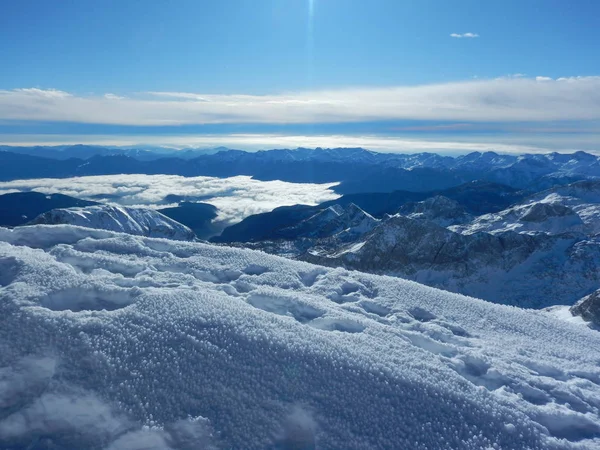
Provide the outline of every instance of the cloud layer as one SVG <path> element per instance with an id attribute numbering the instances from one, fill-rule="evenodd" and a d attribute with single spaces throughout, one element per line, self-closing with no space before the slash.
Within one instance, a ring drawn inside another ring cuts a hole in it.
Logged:
<path id="1" fill-rule="evenodd" d="M 265 124 L 344 123 L 389 120 L 467 120 L 476 122 L 590 120 L 600 120 L 600 76 L 551 79 L 546 77 L 529 78 L 515 77 L 428 85 L 373 88 L 354 88 L 268 95 L 224 95 L 178 92 L 150 92 L 127 97 L 120 97 L 111 93 L 94 96 L 80 96 L 56 90 L 44 90 L 35 88 L 0 91 L 0 119 L 8 120 L 41 121 L 154 126 L 194 124 L 247 123 Z"/>
<path id="2" fill-rule="evenodd" d="M 237 222 L 250 215 L 271 211 L 276 207 L 298 204 L 314 205 L 340 197 L 330 189 L 335 183 L 324 184 L 294 183 L 279 181 L 259 181 L 246 176 L 239 176 L 227 178 L 197 177 L 186 177 L 166 175 L 109 175 L 58 179 L 42 179 L 20 180 L 0 183 L 0 193 L 36 191 L 47 194 L 58 193 L 80 198 L 115 203 L 128 206 L 140 206 L 156 208 L 166 206 L 165 197 L 170 194 L 187 197 L 216 206 L 219 210 L 218 221 L 228 224 Z"/>

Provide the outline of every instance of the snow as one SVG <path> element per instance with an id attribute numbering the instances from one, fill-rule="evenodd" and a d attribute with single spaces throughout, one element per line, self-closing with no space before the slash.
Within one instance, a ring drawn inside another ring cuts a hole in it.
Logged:
<path id="1" fill-rule="evenodd" d="M 360 242 L 353 244 L 349 247 L 346 249 L 341 252 L 343 253 L 355 253 L 359 251 L 365 244 L 367 242 Z"/>
<path id="2" fill-rule="evenodd" d="M 195 236 L 194 232 L 184 225 L 156 211 L 144 208 L 132 208 L 113 205 L 99 205 L 97 206 L 62 208 L 57 208 L 42 214 L 31 222 L 35 224 L 69 224 L 98 229 L 103 229 L 137 235 L 180 240 L 193 240 Z"/>
<path id="3" fill-rule="evenodd" d="M 0 440 L 3 448 L 178 449 L 206 448 L 493 449 L 599 448 L 600 444 L 600 333 L 542 312 L 498 305 L 430 288 L 404 280 L 322 267 L 247 250 L 130 235 L 66 225 L 39 225 L 0 230 Z"/>
<path id="4" fill-rule="evenodd" d="M 530 201 L 524 204 L 517 205 L 497 213 L 487 214 L 478 217 L 468 224 L 450 226 L 450 230 L 464 234 L 474 234 L 479 232 L 500 233 L 511 231 L 523 233 L 540 232 L 551 234 L 558 234 L 570 232 L 584 232 L 586 228 L 584 220 L 572 209 L 566 206 L 564 200 L 554 198 L 545 198 L 540 201 Z"/>
<path id="5" fill-rule="evenodd" d="M 543 311 L 557 318 L 571 323 L 578 324 L 582 326 L 588 326 L 588 322 L 585 321 L 582 317 L 578 316 L 574 316 L 570 311 L 571 306 L 560 305 L 546 308 Z"/>

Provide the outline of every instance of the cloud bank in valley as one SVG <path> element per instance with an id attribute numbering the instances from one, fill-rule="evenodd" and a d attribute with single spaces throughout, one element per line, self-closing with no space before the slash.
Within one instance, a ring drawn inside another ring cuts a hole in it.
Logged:
<path id="1" fill-rule="evenodd" d="M 314 205 L 326 201 L 335 199 L 340 196 L 331 190 L 336 183 L 321 184 L 299 183 L 292 183 L 280 181 L 259 181 L 247 176 L 239 176 L 227 178 L 199 177 L 186 177 L 170 175 L 108 175 L 57 179 L 41 179 L 19 180 L 0 183 L 0 193 L 36 191 L 47 194 L 58 193 L 79 198 L 130 206 L 157 208 L 172 206 L 174 200 L 164 199 L 169 195 L 175 195 L 211 204 L 217 207 L 219 211 L 218 221 L 228 224 L 237 222 L 250 215 L 271 211 L 276 207 L 300 204 Z"/>
<path id="2" fill-rule="evenodd" d="M 533 121 L 581 121 L 600 120 L 600 76 L 553 78 L 545 77 L 511 77 L 413 86 L 363 87 L 263 95 L 230 94 L 222 95 L 181 92 L 149 92 L 120 97 L 111 93 L 83 96 L 53 89 L 47 90 L 36 88 L 0 90 L 0 119 L 13 120 L 154 126 L 172 126 L 188 124 L 217 124 L 240 123 L 263 124 L 342 123 L 390 120 L 466 120 L 478 122 Z"/>

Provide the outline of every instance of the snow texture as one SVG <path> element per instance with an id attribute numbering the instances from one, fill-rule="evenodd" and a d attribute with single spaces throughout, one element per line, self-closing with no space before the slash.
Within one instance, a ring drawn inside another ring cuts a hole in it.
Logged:
<path id="1" fill-rule="evenodd" d="M 143 237 L 65 225 L 38 225 L 0 230 L 0 447 L 8 449 L 37 448 L 70 449 L 181 449 L 215 448 L 256 449 L 591 449 L 600 447 L 600 333 L 545 313 L 494 304 L 430 288 L 410 281 L 312 265 L 250 250 Z"/>

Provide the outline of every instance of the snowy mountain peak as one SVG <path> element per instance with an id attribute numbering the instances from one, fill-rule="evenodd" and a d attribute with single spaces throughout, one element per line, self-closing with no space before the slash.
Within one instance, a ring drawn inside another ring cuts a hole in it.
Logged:
<path id="1" fill-rule="evenodd" d="M 344 208 L 344 212 L 350 219 L 352 221 L 372 220 L 375 221 L 376 219 L 354 203 L 350 203 Z"/>
<path id="2" fill-rule="evenodd" d="M 333 247 L 321 246 L 315 251 L 309 250 L 298 257 L 304 261 L 331 266 L 341 266 L 356 270 L 398 276 L 429 285 L 500 303 L 505 303 L 528 307 L 542 307 L 560 304 L 570 304 L 596 288 L 600 282 L 600 240 L 587 238 L 581 233 L 563 233 L 559 235 L 518 233 L 508 230 L 494 234 L 480 232 L 460 234 L 429 221 L 413 219 L 405 216 L 397 215 L 381 222 L 371 231 L 342 246 Z M 504 289 L 504 285 L 511 285 L 511 290 Z"/>
<path id="3" fill-rule="evenodd" d="M 90 228 L 121 232 L 136 235 L 179 240 L 193 240 L 195 236 L 192 230 L 156 211 L 142 208 L 134 208 L 112 205 L 98 205 L 79 208 L 54 209 L 39 216 L 30 223 L 35 224 L 70 224 Z"/>
<path id="4" fill-rule="evenodd" d="M 551 218 L 558 217 L 576 216 L 576 213 L 570 208 L 558 203 L 540 203 L 532 203 L 531 206 L 525 208 L 525 210 L 520 217 L 520 221 L 535 222 L 544 222 Z M 581 220 L 578 221 L 582 224 Z"/>

